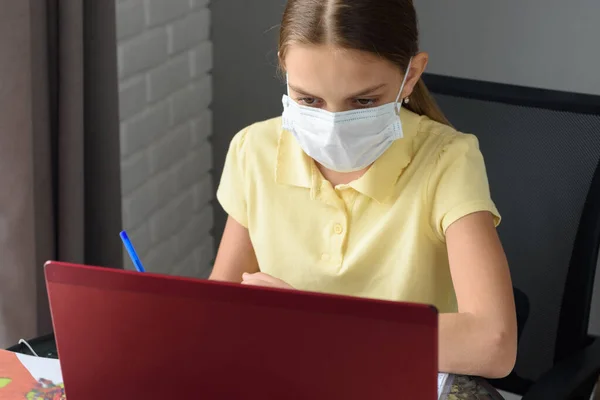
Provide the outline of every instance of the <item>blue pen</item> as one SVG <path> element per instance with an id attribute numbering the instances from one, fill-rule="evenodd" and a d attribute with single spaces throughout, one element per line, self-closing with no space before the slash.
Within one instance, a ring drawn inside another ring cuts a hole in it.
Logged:
<path id="1" fill-rule="evenodd" d="M 120 232 L 120 236 L 127 251 L 135 267 L 138 272 L 146 272 L 132 244 L 126 232 Z"/>

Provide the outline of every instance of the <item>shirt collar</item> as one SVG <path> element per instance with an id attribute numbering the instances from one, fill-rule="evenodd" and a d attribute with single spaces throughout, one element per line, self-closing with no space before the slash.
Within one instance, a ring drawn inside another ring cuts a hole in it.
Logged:
<path id="1" fill-rule="evenodd" d="M 313 167 L 316 168 L 312 160 L 301 148 L 297 143 L 291 132 L 282 129 L 279 137 L 277 151 L 275 170 L 275 181 L 278 183 L 307 188 L 313 187 Z"/>
<path id="2" fill-rule="evenodd" d="M 383 203 L 392 195 L 396 181 L 413 157 L 413 139 L 417 133 L 421 117 L 403 107 L 400 113 L 403 129 L 403 138 L 395 141 L 390 147 L 369 169 L 362 177 L 348 184 L 357 191 L 372 198 L 378 202 Z M 275 171 L 275 182 L 310 189 L 312 197 L 317 192 L 321 184 L 319 177 L 321 175 L 312 159 L 304 153 L 291 133 L 282 129 L 279 138 Z"/>

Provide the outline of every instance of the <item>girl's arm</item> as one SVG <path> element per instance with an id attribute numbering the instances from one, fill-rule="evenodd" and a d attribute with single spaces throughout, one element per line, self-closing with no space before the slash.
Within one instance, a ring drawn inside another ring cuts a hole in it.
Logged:
<path id="1" fill-rule="evenodd" d="M 439 322 L 439 366 L 441 371 L 459 374 L 482 376 L 489 378 L 500 378 L 509 374 L 514 367 L 517 349 L 517 324 L 512 285 L 507 261 L 494 225 L 493 216 L 488 212 L 478 212 L 464 217 L 452 224 L 446 231 L 446 241 L 451 273 L 458 303 L 458 314 L 441 314 Z"/>
<path id="2" fill-rule="evenodd" d="M 239 283 L 242 282 L 242 273 L 254 273 L 259 271 L 258 263 L 254 251 L 247 229 L 233 218 L 228 217 L 213 269 L 209 279 L 214 280 L 233 282 Z"/>

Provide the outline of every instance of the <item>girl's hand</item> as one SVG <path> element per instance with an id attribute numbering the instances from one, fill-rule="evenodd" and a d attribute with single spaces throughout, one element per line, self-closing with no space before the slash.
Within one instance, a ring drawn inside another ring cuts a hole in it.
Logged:
<path id="1" fill-rule="evenodd" d="M 278 288 L 283 289 L 293 289 L 293 287 L 281 280 L 264 273 L 259 272 L 257 273 L 244 273 L 242 277 L 243 279 L 241 283 L 244 285 L 264 287 Z"/>

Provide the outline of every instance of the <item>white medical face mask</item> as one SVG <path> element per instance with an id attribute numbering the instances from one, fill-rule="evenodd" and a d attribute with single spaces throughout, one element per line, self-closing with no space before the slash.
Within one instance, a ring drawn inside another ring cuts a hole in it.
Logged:
<path id="1" fill-rule="evenodd" d="M 402 125 L 399 116 L 401 104 L 401 96 L 410 68 L 412 58 L 395 102 L 376 107 L 334 113 L 321 109 L 299 105 L 287 95 L 282 96 L 284 109 L 282 116 L 283 128 L 292 133 L 305 153 L 313 159 L 328 169 L 339 172 L 352 172 L 361 170 L 367 167 L 377 160 L 391 145 L 394 141 L 403 137 Z"/>

